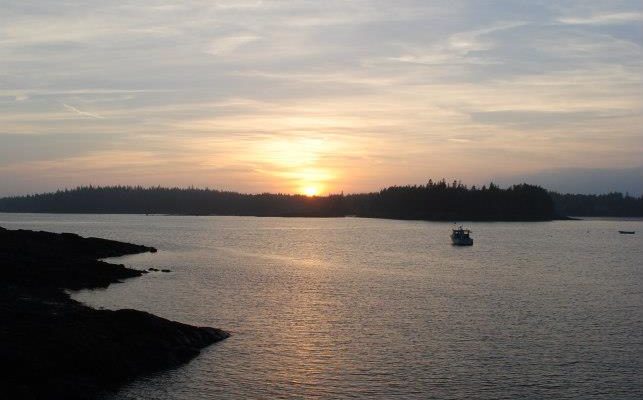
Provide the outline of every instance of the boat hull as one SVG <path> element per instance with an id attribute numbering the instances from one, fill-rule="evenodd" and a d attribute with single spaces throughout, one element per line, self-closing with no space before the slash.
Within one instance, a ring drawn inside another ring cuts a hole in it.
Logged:
<path id="1" fill-rule="evenodd" d="M 452 241 L 453 245 L 460 246 L 472 246 L 473 244 L 473 239 L 471 238 L 453 238 L 452 236 Z"/>

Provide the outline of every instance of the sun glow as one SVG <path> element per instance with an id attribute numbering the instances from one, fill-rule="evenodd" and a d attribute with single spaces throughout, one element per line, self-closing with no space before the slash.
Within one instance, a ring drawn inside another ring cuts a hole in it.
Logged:
<path id="1" fill-rule="evenodd" d="M 302 189 L 302 193 L 307 196 L 311 197 L 316 196 L 319 194 L 319 190 L 317 187 L 311 186 L 307 186 Z"/>

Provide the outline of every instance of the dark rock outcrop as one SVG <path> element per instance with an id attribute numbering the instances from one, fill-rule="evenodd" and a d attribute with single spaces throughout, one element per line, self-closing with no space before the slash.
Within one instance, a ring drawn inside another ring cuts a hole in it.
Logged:
<path id="1" fill-rule="evenodd" d="M 192 326 L 168 320 L 137 310 L 95 310 L 71 299 L 63 290 L 102 287 L 126 278 L 140 276 L 143 272 L 96 260 L 100 258 L 155 250 L 148 247 L 95 238 L 85 238 L 72 234 L 58 234 L 20 230 L 13 231 L 0 228 L 0 370 L 0 384 L 3 388 L 3 395 L 13 399 L 83 399 L 92 398 L 102 391 L 111 389 L 140 375 L 178 365 L 196 356 L 201 348 L 228 337 L 227 333 L 218 329 Z"/>

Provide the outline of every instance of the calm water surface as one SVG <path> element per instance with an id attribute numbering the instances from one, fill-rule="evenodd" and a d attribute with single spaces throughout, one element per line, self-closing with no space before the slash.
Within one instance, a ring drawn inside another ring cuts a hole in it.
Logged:
<path id="1" fill-rule="evenodd" d="M 73 297 L 96 307 L 140 309 L 190 324 L 220 327 L 233 333 L 230 339 L 208 348 L 190 364 L 136 381 L 110 398 L 115 399 L 270 399 L 283 398 L 518 399 L 639 399 L 643 397 L 643 220 L 607 220 L 565 221 L 542 223 L 471 223 L 476 245 L 469 248 L 451 247 L 448 235 L 451 224 L 367 219 L 284 219 L 280 218 L 0 214 L 0 226 L 73 232 L 155 246 L 160 252 L 113 259 L 135 268 L 171 268 L 172 274 L 152 273 L 103 290 L 78 292 Z M 637 235 L 618 235 L 618 229 L 637 230 Z"/>

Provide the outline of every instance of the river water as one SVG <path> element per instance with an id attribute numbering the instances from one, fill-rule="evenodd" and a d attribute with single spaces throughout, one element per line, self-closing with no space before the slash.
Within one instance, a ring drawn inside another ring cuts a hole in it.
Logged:
<path id="1" fill-rule="evenodd" d="M 383 399 L 643 399 L 643 220 L 593 220 L 534 223 L 469 223 L 476 245 L 464 248 L 451 246 L 448 235 L 452 225 L 447 223 L 350 218 L 326 219 L 110 215 L 0 214 L 0 226 L 76 233 L 156 246 L 160 252 L 111 259 L 135 268 L 170 268 L 172 273 L 151 273 L 105 289 L 73 293 L 73 297 L 95 307 L 140 309 L 186 323 L 223 328 L 233 333 L 229 339 L 208 348 L 188 365 L 139 379 L 108 399 L 246 399 L 309 398 L 332 399 L 356 398 Z M 637 235 L 620 235 L 617 230 L 636 230 Z"/>

